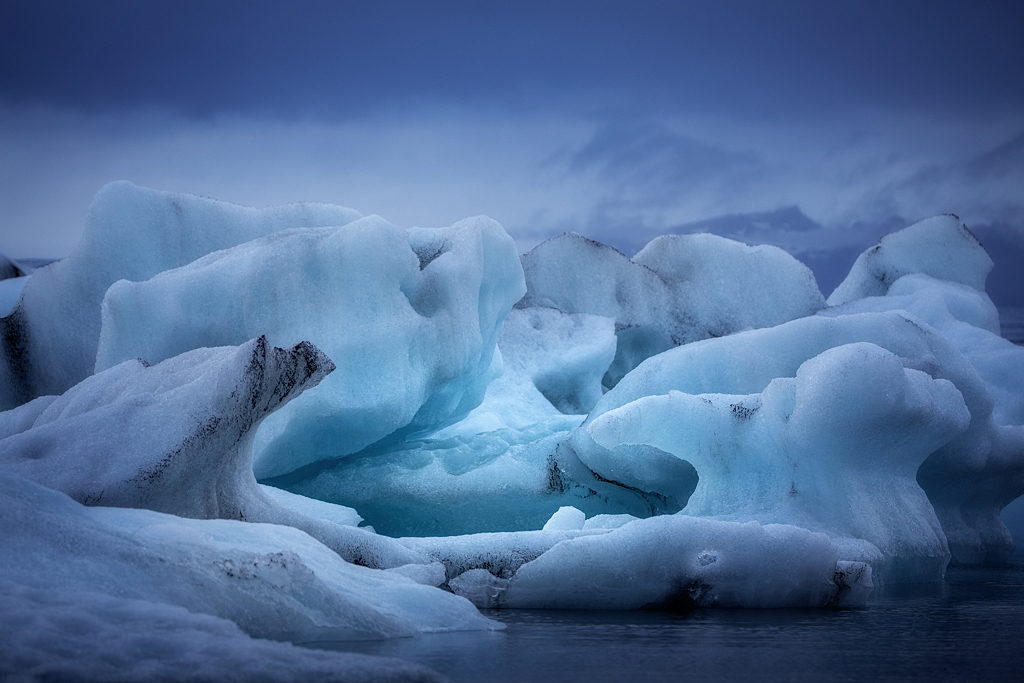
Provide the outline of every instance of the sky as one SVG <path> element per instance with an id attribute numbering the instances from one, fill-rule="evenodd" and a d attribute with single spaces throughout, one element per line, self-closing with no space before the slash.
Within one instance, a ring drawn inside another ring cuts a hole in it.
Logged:
<path id="1" fill-rule="evenodd" d="M 752 242 L 776 243 L 813 260 L 826 252 L 851 257 L 886 231 L 937 213 L 953 212 L 1010 255 L 1024 244 L 1024 3 L 979 1 L 681 2 L 217 2 L 0 1 L 0 251 L 14 257 L 61 257 L 72 250 L 82 231 L 90 199 L 103 184 L 116 180 L 258 206 L 308 200 L 341 204 L 404 226 L 441 226 L 478 213 L 498 219 L 523 250 L 570 229 L 633 253 L 655 234 L 709 228 Z"/>

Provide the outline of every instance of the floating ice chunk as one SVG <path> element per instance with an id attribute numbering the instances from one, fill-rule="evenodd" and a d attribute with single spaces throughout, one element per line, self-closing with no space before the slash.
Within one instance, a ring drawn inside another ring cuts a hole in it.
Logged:
<path id="1" fill-rule="evenodd" d="M 835 306 L 864 297 L 885 295 L 892 284 L 905 275 L 919 273 L 965 285 L 984 292 L 985 281 L 993 266 L 993 262 L 978 240 L 954 214 L 931 217 L 893 233 L 883 236 L 877 245 L 862 253 L 855 262 L 848 276 L 833 292 L 828 299 L 828 305 Z"/>
<path id="2" fill-rule="evenodd" d="M 632 372 L 601 399 L 587 420 L 592 421 L 602 414 L 644 396 L 667 394 L 673 390 L 693 395 L 711 393 L 743 395 L 761 393 L 774 378 L 794 377 L 801 364 L 833 347 L 858 342 L 871 342 L 895 354 L 904 367 L 924 371 L 934 379 L 949 379 L 959 390 L 972 417 L 969 429 L 929 456 L 918 472 L 918 480 L 935 509 L 955 559 L 962 562 L 1005 559 L 1013 550 L 1013 540 L 998 517 L 1001 509 L 1024 491 L 1024 427 L 998 425 L 992 420 L 993 400 L 987 386 L 970 362 L 942 334 L 906 312 L 895 312 L 806 317 L 778 326 L 690 344 L 651 358 Z M 613 452 L 594 443 L 583 429 L 576 429 L 566 444 L 587 467 L 606 479 L 616 480 L 618 470 L 636 468 L 635 461 L 646 463 L 646 491 L 664 491 L 677 486 L 678 477 L 668 469 L 667 453 L 659 461 L 634 452 L 625 445 Z"/>
<path id="3" fill-rule="evenodd" d="M 542 530 L 547 531 L 557 530 L 559 531 L 570 530 L 582 530 L 585 524 L 586 516 L 584 512 L 572 506 L 563 506 L 558 509 L 544 525 Z"/>
<path id="4" fill-rule="evenodd" d="M 536 306 L 556 308 L 567 313 L 584 313 L 613 318 L 618 342 L 615 358 L 603 381 L 605 386 L 613 386 L 618 379 L 643 359 L 674 346 L 671 331 L 667 286 L 661 278 L 650 269 L 633 263 L 617 250 L 574 233 L 567 233 L 543 242 L 522 257 L 528 292 L 521 306 Z"/>
<path id="5" fill-rule="evenodd" d="M 473 569 L 483 570 L 500 579 L 510 579 L 522 565 L 537 558 L 563 541 L 581 536 L 608 533 L 605 529 L 592 530 L 543 530 L 473 534 L 454 536 L 410 537 L 397 539 L 403 544 L 415 551 L 443 564 L 448 581 Z"/>
<path id="6" fill-rule="evenodd" d="M 91 681 L 128 682 L 149 680 L 182 683 L 199 681 L 273 681 L 283 683 L 344 680 L 353 683 L 412 681 L 440 683 L 444 679 L 424 667 L 395 659 L 326 651 L 250 637 L 230 621 L 167 604 L 145 600 L 120 598 L 93 592 L 68 590 L 52 584 L 38 590 L 0 579 L 0 630 L 4 635 L 4 647 L 0 649 L 0 678 L 6 681 Z"/>
<path id="7" fill-rule="evenodd" d="M 394 443 L 409 435 L 433 431 L 458 420 L 479 404 L 493 375 L 492 360 L 501 323 L 525 289 L 513 241 L 495 221 L 482 217 L 467 219 L 448 228 L 404 230 L 373 215 L 340 228 L 289 230 L 218 252 L 144 282 L 118 282 L 109 289 L 103 303 L 103 326 L 96 365 L 97 371 L 135 356 L 153 363 L 194 348 L 238 343 L 265 333 L 274 344 L 289 345 L 306 338 L 334 359 L 338 369 L 318 387 L 270 418 L 255 439 L 255 470 L 258 478 L 281 475 L 321 459 L 331 459 L 354 453 L 385 438 Z"/>
<path id="8" fill-rule="evenodd" d="M 642 360 L 677 345 L 747 329 L 768 326 L 814 313 L 825 305 L 811 271 L 779 248 L 768 246 L 753 247 L 712 235 L 673 235 L 656 238 L 631 261 L 616 250 L 571 232 L 544 242 L 522 258 L 528 290 L 522 306 L 549 306 L 570 313 L 589 313 L 615 319 L 618 342 L 616 356 L 603 381 L 610 388 Z"/>
<path id="9" fill-rule="evenodd" d="M 509 580 L 496 577 L 484 569 L 471 569 L 448 581 L 449 585 L 455 594 L 466 598 L 480 609 L 491 609 L 501 607 L 503 602 L 504 595 L 509 585 Z"/>
<path id="10" fill-rule="evenodd" d="M 994 400 L 993 417 L 999 425 L 1024 425 L 1024 349 L 1000 336 L 998 311 L 985 293 L 959 283 L 942 280 L 921 274 L 910 274 L 902 277 L 892 284 L 885 296 L 865 297 L 818 313 L 830 317 L 855 313 L 905 310 L 934 327 L 953 343 L 970 362 L 985 383 Z"/>
<path id="11" fill-rule="evenodd" d="M 240 346 L 198 349 L 150 367 L 140 361 L 128 361 L 84 380 L 60 397 L 42 397 L 0 416 L 0 465 L 62 492 L 85 504 L 145 508 L 193 518 L 220 518 L 287 524 L 307 531 L 350 561 L 378 568 L 427 561 L 394 541 L 365 530 L 310 517 L 275 502 L 257 484 L 251 469 L 253 432 L 267 415 L 322 379 L 334 368 L 329 358 L 307 341 L 288 349 L 272 348 L 263 337 Z"/>
<path id="12" fill-rule="evenodd" d="M 83 236 L 70 256 L 33 273 L 16 310 L 0 322 L 0 410 L 11 408 L 38 396 L 60 394 L 93 373 L 101 325 L 100 306 L 107 288 L 117 280 L 143 281 L 165 270 L 182 266 L 202 256 L 288 228 L 344 225 L 360 217 L 358 212 L 342 207 L 320 204 L 296 204 L 262 209 L 248 208 L 189 195 L 154 191 L 117 181 L 102 188 L 90 206 Z"/>
<path id="13" fill-rule="evenodd" d="M 784 250 L 771 245 L 752 246 L 712 234 L 658 236 L 633 257 L 632 261 L 656 272 L 668 285 L 678 310 L 680 326 L 693 325 L 692 332 L 682 334 L 685 342 L 733 333 L 748 328 L 769 327 L 813 313 L 825 305 L 812 271 Z M 673 334 L 679 338 L 682 329 Z"/>
<path id="14" fill-rule="evenodd" d="M 357 527 L 364 519 L 352 508 L 322 501 L 295 494 L 275 487 L 260 485 L 261 490 L 276 502 L 285 507 L 290 508 L 310 517 L 329 521 L 339 525 Z"/>
<path id="15" fill-rule="evenodd" d="M 589 433 L 600 445 L 610 449 L 623 443 L 650 445 L 689 461 L 696 469 L 700 479 L 683 513 L 699 517 L 792 524 L 838 537 L 867 540 L 882 552 L 883 564 L 876 566 L 887 579 L 908 577 L 941 580 L 949 555 L 946 540 L 928 498 L 915 479 L 919 466 L 931 453 L 967 429 L 971 417 L 958 390 L 947 380 L 933 380 L 923 372 L 903 368 L 897 356 L 872 344 L 860 343 L 831 348 L 801 365 L 794 378 L 774 379 L 762 393 L 744 396 L 713 394 L 690 395 L 677 392 L 643 398 L 601 415 L 588 426 Z M 845 560 L 869 561 L 874 557 L 844 556 Z"/>
<path id="16" fill-rule="evenodd" d="M 688 608 L 717 606 L 756 607 L 809 607 L 835 604 L 862 605 L 871 589 L 871 569 L 863 564 L 838 563 L 839 549 L 823 534 L 792 526 L 716 521 L 680 515 L 666 515 L 635 521 L 604 534 L 583 536 L 561 542 L 517 570 L 501 598 L 502 606 L 515 608 L 594 609 L 638 609 L 644 607 Z"/>
<path id="17" fill-rule="evenodd" d="M 303 532 L 290 527 L 225 520 L 192 520 L 145 510 L 114 508 L 86 508 L 57 491 L 42 487 L 5 470 L 0 472 L 0 577 L 31 588 L 47 590 L 55 586 L 73 593 L 103 592 L 116 597 L 177 605 L 192 612 L 228 618 L 253 637 L 300 641 L 394 637 L 434 631 L 484 629 L 492 626 L 466 600 L 385 572 L 352 565 Z"/>

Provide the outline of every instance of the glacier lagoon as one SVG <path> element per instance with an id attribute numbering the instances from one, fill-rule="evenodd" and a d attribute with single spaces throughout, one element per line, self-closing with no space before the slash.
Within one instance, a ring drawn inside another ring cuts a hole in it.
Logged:
<path id="1" fill-rule="evenodd" d="M 1001 318 L 983 289 L 993 261 L 956 216 L 938 216 L 889 235 L 859 257 L 847 278 L 826 300 L 808 268 L 778 248 L 748 245 L 707 234 L 658 237 L 632 258 L 575 234 L 553 238 L 521 257 L 500 225 L 482 216 L 437 229 L 405 229 L 342 207 L 299 205 L 257 210 L 115 182 L 96 196 L 82 241 L 70 256 L 8 286 L 21 297 L 2 321 L 0 481 L 6 674 L 115 680 L 263 675 L 275 680 L 392 676 L 431 681 L 430 671 L 390 660 L 360 660 L 352 649 L 431 663 L 449 647 L 473 652 L 506 643 L 510 662 L 529 659 L 531 639 L 553 643 L 545 658 L 559 660 L 558 632 L 577 634 L 587 651 L 613 653 L 622 630 L 640 630 L 653 646 L 692 628 L 717 641 L 685 636 L 723 654 L 749 633 L 816 634 L 823 649 L 904 627 L 902 619 L 935 619 L 968 605 L 983 622 L 991 609 L 1019 640 L 1019 571 L 996 567 L 1011 557 L 1024 489 L 1024 349 L 1000 335 Z M 991 632 L 993 677 L 1015 655 Z M 346 642 L 348 654 L 296 648 L 286 643 Z M 1002 587 L 981 601 L 961 597 L 992 583 Z M 937 631 L 958 640 L 956 618 Z M 438 665 L 441 672 L 472 678 L 472 671 Z M 685 618 L 646 610 L 689 611 Z"/>
<path id="2" fill-rule="evenodd" d="M 320 643 L 315 646 L 369 654 L 402 657 L 430 667 L 459 683 L 474 681 L 550 681 L 554 683 L 633 680 L 638 678 L 655 683 L 685 680 L 745 681 L 754 680 L 816 681 L 1018 681 L 1024 662 L 1024 561 L 993 568 L 951 567 L 943 585 L 905 590 L 870 601 L 868 609 L 830 611 L 808 610 L 702 610 L 689 613 L 523 610 L 491 611 L 486 614 L 509 625 L 505 631 L 487 633 L 426 635 L 409 640 L 353 643 Z"/>

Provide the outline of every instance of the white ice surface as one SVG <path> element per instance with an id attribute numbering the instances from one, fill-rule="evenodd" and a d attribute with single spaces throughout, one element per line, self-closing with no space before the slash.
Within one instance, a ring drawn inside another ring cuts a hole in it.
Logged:
<path id="1" fill-rule="evenodd" d="M 1000 425 L 1024 425 L 1024 347 L 1018 346 L 1000 336 L 998 311 L 985 293 L 963 284 L 938 279 L 922 274 L 909 274 L 895 281 L 884 296 L 871 296 L 821 311 L 818 315 L 835 316 L 864 312 L 907 311 L 936 329 L 954 344 L 977 371 L 994 400 L 993 418 Z"/>
<path id="2" fill-rule="evenodd" d="M 877 245 L 863 252 L 855 262 L 849 274 L 828 298 L 828 305 L 834 306 L 870 296 L 884 296 L 888 291 L 890 286 L 903 276 L 918 273 L 939 279 L 962 284 L 983 292 L 986 278 L 993 267 L 993 262 L 978 240 L 954 214 L 932 217 L 882 237 Z"/>
<path id="3" fill-rule="evenodd" d="M 559 543 L 534 560 L 522 565 L 510 579 L 506 591 L 494 601 L 509 608 L 602 609 L 636 609 L 647 606 L 812 607 L 830 604 L 863 605 L 872 587 L 870 567 L 858 564 L 838 564 L 839 550 L 826 536 L 793 526 L 714 521 L 679 515 L 666 515 L 632 522 L 607 533 L 582 536 Z"/>
<path id="4" fill-rule="evenodd" d="M 0 415 L 0 465 L 62 492 L 85 504 L 145 508 L 193 518 L 220 518 L 293 525 L 320 539 L 347 560 L 368 566 L 387 567 L 426 561 L 391 539 L 364 530 L 309 516 L 273 500 L 257 484 L 252 471 L 252 434 L 267 415 L 325 377 L 333 367 L 329 359 L 306 341 L 288 349 L 272 348 L 263 337 L 240 346 L 198 349 L 151 366 L 132 360 L 90 377 L 58 397 L 43 397 Z"/>
<path id="5" fill-rule="evenodd" d="M 395 443 L 406 436 L 434 431 L 458 420 L 479 404 L 493 375 L 492 362 L 501 322 L 524 292 L 523 276 L 513 241 L 497 223 L 484 217 L 465 219 L 448 228 L 405 230 L 372 215 L 339 228 L 299 229 L 281 232 L 216 253 L 143 282 L 120 281 L 111 287 L 103 301 L 103 324 L 96 364 L 97 371 L 136 356 L 152 363 L 204 346 L 234 345 L 261 334 L 282 347 L 308 339 L 334 360 L 337 370 L 320 385 L 267 420 L 256 437 L 254 466 L 258 478 L 281 475 L 313 462 L 354 453 L 385 438 Z"/>
<path id="6" fill-rule="evenodd" d="M 801 364 L 794 378 L 776 378 L 760 393 L 745 395 L 679 393 L 645 397 L 599 415 L 587 428 L 599 445 L 612 449 L 622 444 L 647 444 L 686 460 L 696 468 L 700 480 L 682 513 L 698 517 L 791 524 L 828 534 L 843 547 L 843 560 L 872 562 L 883 575 L 940 581 L 949 555 L 944 534 L 927 497 L 915 479 L 919 466 L 931 453 L 967 429 L 971 418 L 959 391 L 947 380 L 933 380 L 923 372 L 903 368 L 897 356 L 870 343 L 837 346 Z"/>
<path id="7" fill-rule="evenodd" d="M 905 368 L 926 372 L 931 378 L 949 380 L 962 395 L 971 416 L 970 428 L 927 457 L 917 477 L 935 509 L 955 558 L 965 562 L 1004 558 L 1013 550 L 1012 540 L 999 518 L 999 510 L 1024 491 L 1024 427 L 999 425 L 991 418 L 994 404 L 990 389 L 969 360 L 940 332 L 907 313 L 896 311 L 880 313 L 854 313 L 832 317 L 812 316 L 773 327 L 690 344 L 653 357 L 633 371 L 599 401 L 588 420 L 640 398 L 677 391 L 688 394 L 759 394 L 776 378 L 794 377 L 802 363 L 832 348 L 865 341 L 891 351 Z M 669 490 L 678 477 L 666 469 L 667 463 L 623 445 L 612 452 L 593 442 L 583 429 L 575 430 L 569 442 L 582 462 L 608 480 L 644 481 L 648 491 Z M 836 406 L 839 416 L 859 408 L 853 404 Z"/>
<path id="8" fill-rule="evenodd" d="M 0 578 L 0 678 L 9 683 L 27 683 L 41 681 L 100 681 L 112 683 L 136 683 L 140 681 L 246 683 L 355 683 L 439 682 L 446 679 L 423 667 L 399 660 L 307 649 L 286 643 L 252 638 L 228 620 L 164 603 L 116 597 L 100 592 L 69 589 L 54 585 L 36 589 Z"/>
<path id="9" fill-rule="evenodd" d="M 339 525 L 357 527 L 363 520 L 353 508 L 322 501 L 295 494 L 279 488 L 264 485 L 260 485 L 260 489 L 272 499 L 283 506 L 290 508 L 310 517 L 329 521 Z"/>
<path id="10" fill-rule="evenodd" d="M 25 286 L 21 308 L 6 322 L 8 329 L 0 343 L 0 358 L 18 357 L 18 372 L 11 373 L 7 362 L 0 362 L 0 410 L 5 410 L 42 395 L 59 395 L 93 372 L 101 326 L 100 305 L 107 288 L 117 280 L 143 281 L 165 270 L 180 267 L 202 256 L 287 228 L 344 225 L 360 217 L 358 212 L 342 207 L 320 204 L 297 204 L 261 209 L 249 208 L 190 195 L 148 190 L 123 181 L 110 183 L 99 191 L 88 210 L 83 236 L 69 257 L 34 272 Z"/>
<path id="11" fill-rule="evenodd" d="M 585 313 L 614 318 L 618 343 L 615 359 L 603 380 L 606 387 L 614 386 L 620 378 L 646 358 L 680 344 L 729 334 L 745 329 L 769 326 L 814 313 L 826 304 L 809 269 L 782 250 L 771 246 L 754 247 L 709 234 L 663 236 L 654 240 L 631 260 L 616 250 L 573 233 L 567 233 L 543 243 L 522 257 L 528 290 L 523 305 L 553 307 L 568 313 Z"/>
<path id="12" fill-rule="evenodd" d="M 84 507 L 66 496 L 0 469 L 0 573 L 4 580 L 41 590 L 56 586 L 65 591 L 97 592 L 120 598 L 164 603 L 231 620 L 251 636 L 296 641 L 393 637 L 429 631 L 480 629 L 492 627 L 469 603 L 444 592 L 391 573 L 352 565 L 305 533 L 291 527 L 226 520 L 193 520 L 146 510 Z"/>
<path id="13" fill-rule="evenodd" d="M 572 506 L 563 506 L 558 509 L 544 525 L 542 530 L 546 531 L 553 530 L 580 530 L 584 529 L 586 518 L 586 514 L 582 511 Z"/>

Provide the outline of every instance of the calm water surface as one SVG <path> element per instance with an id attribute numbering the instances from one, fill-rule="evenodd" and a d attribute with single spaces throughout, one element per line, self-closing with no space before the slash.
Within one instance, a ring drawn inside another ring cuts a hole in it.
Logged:
<path id="1" fill-rule="evenodd" d="M 488 611 L 487 615 L 508 625 L 502 632 L 429 635 L 381 642 L 338 644 L 338 649 L 397 657 L 425 664 L 457 681 L 542 681 L 551 683 L 577 681 L 789 681 L 1024 681 L 1024 563 L 992 568 L 950 568 L 944 587 L 875 598 L 866 610 L 699 610 L 687 614 L 516 610 Z"/>

